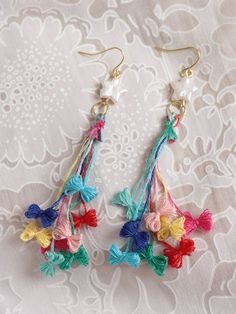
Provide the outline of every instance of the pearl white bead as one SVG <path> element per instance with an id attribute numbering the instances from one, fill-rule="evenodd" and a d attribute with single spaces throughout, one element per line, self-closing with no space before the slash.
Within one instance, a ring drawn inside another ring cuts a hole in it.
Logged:
<path id="1" fill-rule="evenodd" d="M 184 99 L 189 101 L 190 100 L 193 93 L 194 92 L 198 89 L 196 85 L 194 85 L 194 82 L 192 77 L 184 77 L 179 80 L 170 84 L 173 89 L 173 93 L 171 99 L 172 100 L 177 100 Z"/>
<path id="2" fill-rule="evenodd" d="M 103 98 L 107 98 L 111 99 L 112 102 L 115 103 L 118 101 L 120 96 L 122 92 L 120 90 L 120 79 L 118 78 L 114 79 L 110 78 L 106 80 L 105 80 L 100 91 L 100 97 Z"/>

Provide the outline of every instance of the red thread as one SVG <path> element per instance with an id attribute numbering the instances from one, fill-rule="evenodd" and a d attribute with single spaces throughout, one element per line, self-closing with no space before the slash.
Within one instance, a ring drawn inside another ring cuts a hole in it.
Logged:
<path id="1" fill-rule="evenodd" d="M 61 240 L 54 240 L 54 246 L 55 250 L 61 250 L 68 251 L 69 249 L 67 242 L 67 239 L 63 239 Z M 45 248 L 41 247 L 40 250 L 41 248 L 41 253 L 44 254 L 51 249 L 51 243 L 49 246 Z"/>
<path id="2" fill-rule="evenodd" d="M 92 136 L 95 140 L 100 141 L 101 141 L 101 129 L 103 129 L 105 124 L 105 120 L 99 120 L 91 130 L 89 133 L 89 136 Z"/>
<path id="3" fill-rule="evenodd" d="M 150 193 L 150 212 L 154 212 L 154 204 L 152 200 L 152 196 Z"/>
<path id="4" fill-rule="evenodd" d="M 183 256 L 186 255 L 190 256 L 194 251 L 195 249 L 195 245 L 193 240 L 191 239 L 184 239 L 182 238 L 179 244 L 179 247 L 177 248 L 173 247 L 167 243 L 163 241 L 162 243 L 164 244 L 166 248 L 163 251 L 164 255 L 168 257 L 168 263 L 171 267 L 176 268 L 181 268 L 182 266 L 183 260 Z"/>
<path id="5" fill-rule="evenodd" d="M 84 215 L 78 215 L 72 212 L 72 216 L 74 221 L 74 227 L 76 228 L 80 228 L 85 224 L 91 227 L 96 227 L 97 225 L 97 219 L 96 210 L 94 209 L 88 209 L 90 210 L 86 211 Z"/>
<path id="6" fill-rule="evenodd" d="M 176 122 L 174 126 L 175 127 L 177 127 L 179 125 L 181 116 L 179 115 L 181 114 L 176 114 Z"/>

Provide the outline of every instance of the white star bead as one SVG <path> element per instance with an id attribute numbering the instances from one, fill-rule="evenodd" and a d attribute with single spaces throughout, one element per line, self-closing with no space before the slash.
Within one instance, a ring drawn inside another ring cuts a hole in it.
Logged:
<path id="1" fill-rule="evenodd" d="M 118 78 L 108 78 L 110 79 L 106 79 L 102 85 L 102 87 L 100 91 L 100 97 L 103 98 L 108 98 L 114 103 L 116 103 L 119 99 L 122 93 L 126 92 L 126 90 L 120 90 L 120 79 Z"/>
<path id="2" fill-rule="evenodd" d="M 179 80 L 171 83 L 171 87 L 173 88 L 173 93 L 171 99 L 172 100 L 177 100 L 184 99 L 189 101 L 190 100 L 193 93 L 194 92 L 198 89 L 196 85 L 193 85 L 193 78 L 191 77 L 184 77 Z"/>

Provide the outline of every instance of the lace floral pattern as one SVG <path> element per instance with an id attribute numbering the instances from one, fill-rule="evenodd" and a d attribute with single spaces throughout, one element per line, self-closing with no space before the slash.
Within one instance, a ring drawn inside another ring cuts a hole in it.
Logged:
<path id="1" fill-rule="evenodd" d="M 0 285 L 0 305 L 1 313 L 74 313 L 175 313 L 234 313 L 236 292 L 235 281 L 235 188 L 235 97 L 236 75 L 234 25 L 232 18 L 236 15 L 234 0 L 165 1 L 75 0 L 35 1 L 13 0 L 0 2 L 0 161 L 1 173 L 0 196 L 0 248 L 1 252 Z M 192 60 L 183 53 L 175 54 L 160 54 L 153 48 L 157 45 L 179 47 L 191 43 L 199 46 L 202 52 L 202 59 L 194 74 L 195 80 L 199 87 L 188 108 L 187 115 L 180 128 L 179 141 L 164 151 L 160 163 L 162 173 L 173 197 L 182 208 L 198 215 L 200 208 L 208 207 L 213 211 L 215 227 L 211 234 L 194 238 L 197 249 L 196 254 L 186 262 L 181 271 L 169 270 L 163 279 L 155 278 L 148 268 L 132 269 L 125 266 L 114 269 L 107 263 L 108 250 L 111 243 L 118 241 L 118 234 L 125 214 L 121 208 L 111 204 L 112 196 L 125 186 L 132 187 L 144 165 L 144 161 L 154 140 L 160 133 L 166 106 L 170 96 L 169 83 L 176 80 L 181 66 Z M 120 83 L 127 91 L 109 111 L 104 139 L 99 148 L 93 175 L 101 196 L 94 202 L 98 211 L 99 226 L 94 230 L 85 230 L 84 242 L 90 254 L 92 263 L 88 268 L 72 268 L 49 281 L 41 276 L 37 269 L 40 259 L 40 253 L 34 243 L 24 244 L 18 239 L 23 227 L 23 212 L 33 200 L 43 206 L 53 199 L 54 193 L 77 153 L 84 133 L 89 127 L 89 110 L 98 98 L 99 86 L 117 59 L 117 55 L 110 53 L 103 57 L 87 58 L 79 56 L 75 49 L 95 51 L 112 45 L 121 46 L 126 56 Z"/>

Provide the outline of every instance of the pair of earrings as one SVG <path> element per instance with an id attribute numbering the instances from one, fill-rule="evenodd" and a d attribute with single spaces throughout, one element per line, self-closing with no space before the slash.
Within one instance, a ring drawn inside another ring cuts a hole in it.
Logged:
<path id="1" fill-rule="evenodd" d="M 192 94 L 195 90 L 192 77 L 193 73 L 192 69 L 200 59 L 200 49 L 193 47 L 186 47 L 177 49 L 169 49 L 157 48 L 161 51 L 193 50 L 196 55 L 196 60 L 192 65 L 183 69 L 180 73 L 180 80 L 171 84 L 173 91 L 170 102 L 168 106 L 164 129 L 154 144 L 147 159 L 144 171 L 131 193 L 127 187 L 117 194 L 112 203 L 126 208 L 128 221 L 123 226 L 120 231 L 120 237 L 127 238 L 127 245 L 122 252 L 116 244 L 111 245 L 108 260 L 111 265 L 118 265 L 125 263 L 132 267 L 139 267 L 142 261 L 146 262 L 158 276 L 164 275 L 167 266 L 178 268 L 182 266 L 183 256 L 192 254 L 195 249 L 194 241 L 188 238 L 193 231 L 199 228 L 206 231 L 210 231 L 213 225 L 211 212 L 206 208 L 197 219 L 189 212 L 183 212 L 175 203 L 163 180 L 158 163 L 163 148 L 168 144 L 177 140 L 176 129 L 184 115 Z M 34 220 L 26 226 L 20 237 L 24 242 L 35 238 L 40 246 L 41 252 L 47 261 L 40 264 L 40 269 L 47 277 L 52 277 L 58 268 L 62 270 L 70 269 L 74 263 L 84 266 L 89 265 L 89 255 L 83 243 L 82 227 L 97 227 L 98 221 L 95 209 L 88 205 L 98 194 L 96 187 L 88 185 L 89 175 L 94 162 L 98 143 L 102 141 L 102 131 L 105 125 L 106 115 L 110 105 L 116 103 L 121 95 L 120 84 L 121 73 L 120 68 L 124 60 L 123 51 L 118 47 L 113 47 L 94 53 L 78 52 L 83 55 L 96 55 L 117 49 L 121 54 L 121 59 L 118 65 L 113 69 L 109 78 L 105 80 L 100 91 L 100 100 L 91 108 L 91 113 L 94 118 L 94 123 L 85 138 L 78 154 L 67 174 L 63 185 L 59 191 L 56 199 L 50 207 L 44 210 L 36 204 L 31 204 L 25 213 L 25 217 Z M 161 255 L 155 254 L 155 242 L 165 247 Z M 172 243 L 166 241 L 172 238 Z"/>

